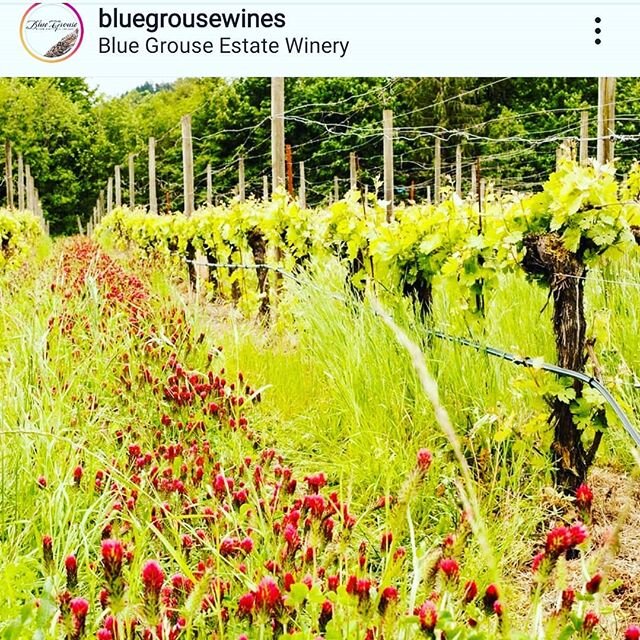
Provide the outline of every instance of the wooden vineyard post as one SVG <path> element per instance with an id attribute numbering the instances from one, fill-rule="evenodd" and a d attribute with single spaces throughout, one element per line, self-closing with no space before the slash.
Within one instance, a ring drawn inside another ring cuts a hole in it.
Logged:
<path id="1" fill-rule="evenodd" d="M 462 150 L 461 145 L 456 145 L 456 163 L 455 186 L 456 193 L 461 199 L 462 195 Z"/>
<path id="2" fill-rule="evenodd" d="M 305 164 L 302 160 L 299 164 L 299 202 L 299 206 L 302 210 L 306 208 L 306 187 L 305 168 Z"/>
<path id="3" fill-rule="evenodd" d="M 113 209 L 113 177 L 109 177 L 107 185 L 107 214 L 111 213 Z"/>
<path id="4" fill-rule="evenodd" d="M 18 207 L 20 211 L 24 210 L 25 206 L 25 197 L 24 174 L 24 162 L 22 152 L 18 156 Z"/>
<path id="5" fill-rule="evenodd" d="M 475 200 L 477 196 L 478 184 L 478 178 L 477 174 L 478 170 L 478 161 L 477 158 L 475 163 L 471 167 L 471 185 L 470 194 L 473 200 Z"/>
<path id="6" fill-rule="evenodd" d="M 272 181 L 271 188 L 273 193 L 277 190 L 285 186 L 285 83 L 284 77 L 272 77 L 271 82 L 271 144 L 272 166 Z M 279 264 L 282 259 L 282 251 L 277 245 L 274 250 L 275 261 Z M 282 286 L 282 274 L 276 273 L 275 277 L 277 290 Z"/>
<path id="7" fill-rule="evenodd" d="M 129 178 L 129 205 L 131 209 L 135 209 L 135 154 L 129 154 L 128 158 Z"/>
<path id="8" fill-rule="evenodd" d="M 212 168 L 210 163 L 208 163 L 206 169 L 206 181 L 207 195 L 206 202 L 208 207 L 211 207 L 213 204 L 213 187 L 212 172 Z"/>
<path id="9" fill-rule="evenodd" d="M 25 164 L 25 175 L 26 197 L 26 206 L 27 210 L 33 212 L 33 202 L 31 190 L 31 169 L 29 164 Z"/>
<path id="10" fill-rule="evenodd" d="M 245 169 L 244 158 L 241 157 L 239 160 L 238 169 L 238 190 L 240 202 L 244 202 L 246 198 L 245 181 Z"/>
<path id="11" fill-rule="evenodd" d="M 195 207 L 194 194 L 194 177 L 192 136 L 191 115 L 186 115 L 182 117 L 182 144 L 183 166 L 184 192 L 184 212 L 185 216 L 190 217 L 194 211 Z"/>
<path id="12" fill-rule="evenodd" d="M 334 183 L 333 196 L 334 202 L 338 202 L 340 199 L 340 194 L 339 181 L 338 176 L 334 176 Z"/>
<path id="13" fill-rule="evenodd" d="M 273 191 L 285 185 L 285 139 L 284 118 L 285 96 L 285 87 L 284 78 L 280 77 L 273 77 L 271 81 L 271 108 L 272 142 L 272 187 Z"/>
<path id="14" fill-rule="evenodd" d="M 614 150 L 615 144 L 614 140 L 615 130 L 615 99 L 616 79 L 609 77 L 603 77 L 598 79 L 598 122 L 597 145 L 597 159 L 599 163 L 604 164 L 614 161 Z"/>
<path id="15" fill-rule="evenodd" d="M 409 197 L 410 202 L 415 202 L 415 192 L 416 194 L 415 182 L 416 181 L 412 180 L 410 188 L 410 192 Z"/>
<path id="16" fill-rule="evenodd" d="M 103 190 L 102 189 L 99 195 L 98 210 L 98 218 L 101 219 L 104 217 L 106 213 L 105 208 L 105 204 L 106 200 L 105 191 Z"/>
<path id="17" fill-rule="evenodd" d="M 293 165 L 292 146 L 288 143 L 285 148 L 286 163 L 287 175 L 287 190 L 291 198 L 295 197 L 294 196 L 294 186 Z"/>
<path id="18" fill-rule="evenodd" d="M 151 137 L 149 139 L 148 159 L 149 187 L 149 211 L 153 214 L 158 214 L 158 209 L 157 191 L 156 182 L 156 142 L 155 138 Z"/>
<path id="19" fill-rule="evenodd" d="M 355 152 L 350 152 L 350 191 L 357 191 L 357 158 Z"/>
<path id="20" fill-rule="evenodd" d="M 120 208 L 122 205 L 122 193 L 121 172 L 121 168 L 118 164 L 115 168 L 115 204 L 116 208 Z"/>
<path id="21" fill-rule="evenodd" d="M 193 154 L 192 128 L 191 115 L 184 115 L 181 122 L 182 128 L 182 146 L 183 168 L 184 194 L 184 214 L 187 218 L 191 216 L 195 209 L 195 196 L 194 177 Z M 195 290 L 197 284 L 197 274 L 195 266 L 196 253 L 193 245 L 189 240 L 186 247 L 185 256 L 187 263 L 188 276 L 190 287 Z"/>
<path id="22" fill-rule="evenodd" d="M 35 191 L 35 186 L 34 179 L 31 174 L 28 181 L 27 190 L 29 195 L 30 207 L 30 211 L 35 214 L 37 213 L 37 207 Z"/>
<path id="23" fill-rule="evenodd" d="M 589 154 L 589 113 L 586 109 L 581 111 L 580 139 L 579 156 L 580 164 L 584 166 L 588 164 Z"/>
<path id="24" fill-rule="evenodd" d="M 439 205 L 441 194 L 441 140 L 438 138 L 435 139 L 434 162 L 434 202 Z"/>
<path id="25" fill-rule="evenodd" d="M 427 190 L 427 202 L 430 206 L 432 203 L 432 199 L 431 186 L 429 185 L 428 184 L 426 188 Z"/>
<path id="26" fill-rule="evenodd" d="M 269 199 L 269 180 L 267 175 L 263 175 L 263 200 L 266 201 Z"/>
<path id="27" fill-rule="evenodd" d="M 12 151 L 11 142 L 6 140 L 5 147 L 5 173 L 7 197 L 7 205 L 10 210 L 14 209 L 15 204 L 14 200 L 13 183 Z"/>
<path id="28" fill-rule="evenodd" d="M 384 175 L 384 199 L 387 204 L 387 221 L 390 222 L 393 216 L 394 206 L 394 161 L 393 138 L 394 134 L 393 123 L 393 111 L 386 108 L 383 112 L 383 137 Z"/>

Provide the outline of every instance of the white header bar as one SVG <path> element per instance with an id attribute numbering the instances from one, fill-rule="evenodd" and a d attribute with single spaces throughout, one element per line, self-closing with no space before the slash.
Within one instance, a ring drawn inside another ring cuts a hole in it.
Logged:
<path id="1" fill-rule="evenodd" d="M 640 76 L 640 39 L 637 32 L 640 24 L 640 4 L 552 3 L 492 3 L 470 2 L 377 4 L 369 2 L 331 3 L 181 3 L 103 2 L 70 2 L 82 21 L 83 40 L 71 56 L 57 63 L 41 61 L 27 51 L 25 41 L 25 13 L 32 3 L 3 3 L 0 7 L 0 75 L 5 76 L 247 76 L 561 76 Z M 244 13 L 262 15 L 261 27 L 252 23 L 234 28 L 221 26 L 230 16 L 237 15 Z M 37 35 L 46 43 L 46 33 Z M 62 5 L 47 1 L 43 5 Z"/>

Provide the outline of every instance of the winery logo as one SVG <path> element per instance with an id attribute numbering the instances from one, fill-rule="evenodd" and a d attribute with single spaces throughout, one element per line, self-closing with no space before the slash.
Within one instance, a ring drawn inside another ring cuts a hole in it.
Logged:
<path id="1" fill-rule="evenodd" d="M 29 54 L 40 61 L 50 63 L 60 62 L 68 59 L 80 48 L 84 35 L 84 27 L 81 16 L 75 8 L 69 3 L 52 3 L 38 2 L 29 7 L 23 16 L 20 26 L 20 35 L 22 43 Z"/>

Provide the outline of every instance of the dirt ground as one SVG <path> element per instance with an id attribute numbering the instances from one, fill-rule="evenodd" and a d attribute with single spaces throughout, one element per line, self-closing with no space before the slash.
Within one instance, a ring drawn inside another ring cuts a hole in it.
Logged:
<path id="1" fill-rule="evenodd" d="M 589 482 L 594 494 L 591 530 L 594 553 L 602 553 L 603 547 L 611 549 L 607 543 L 612 531 L 619 527 L 618 549 L 612 549 L 603 567 L 605 578 L 609 585 L 615 582 L 621 583 L 612 592 L 607 594 L 606 600 L 611 606 L 611 613 L 603 621 L 603 626 L 611 638 L 622 638 L 626 627 L 631 623 L 640 624 L 640 482 L 627 473 L 623 473 L 609 469 L 596 468 L 590 473 Z"/>
<path id="2" fill-rule="evenodd" d="M 566 584 L 580 594 L 586 581 L 583 575 L 583 559 L 594 574 L 597 568 L 604 578 L 599 595 L 600 602 L 600 623 L 597 629 L 600 639 L 621 640 L 627 627 L 632 624 L 640 624 L 640 482 L 628 473 L 608 468 L 592 468 L 587 481 L 594 494 L 591 521 L 587 523 L 591 541 L 589 553 L 584 558 L 566 561 L 563 568 Z M 552 491 L 548 497 L 553 513 L 563 513 L 562 519 L 550 522 L 549 527 L 572 523 L 580 519 L 570 500 Z M 522 586 L 522 603 L 525 608 L 535 587 L 534 576 L 529 565 L 519 569 L 517 578 Z M 548 617 L 557 610 L 560 594 L 551 590 L 542 597 Z"/>

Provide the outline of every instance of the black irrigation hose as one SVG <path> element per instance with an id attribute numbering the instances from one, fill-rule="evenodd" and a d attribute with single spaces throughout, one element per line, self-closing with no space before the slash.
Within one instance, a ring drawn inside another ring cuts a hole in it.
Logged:
<path id="1" fill-rule="evenodd" d="M 604 399 L 614 411 L 622 423 L 625 429 L 640 449 L 640 435 L 633 426 L 621 407 L 606 387 L 595 378 L 591 376 L 555 365 L 525 357 L 520 357 L 464 338 L 452 336 L 439 331 L 428 331 L 432 335 L 440 339 L 459 344 L 510 362 L 519 366 L 541 369 L 558 375 L 571 377 L 584 383 L 599 392 Z"/>
<path id="2" fill-rule="evenodd" d="M 634 441 L 637 447 L 640 448 L 640 435 L 624 412 L 622 408 L 606 387 L 594 377 L 575 371 L 527 357 L 522 357 L 460 337 L 453 336 L 437 330 L 428 330 L 429 334 L 439 339 L 465 346 L 523 367 L 540 369 L 557 375 L 566 376 L 579 380 L 599 392 L 615 413 L 620 420 L 624 428 Z M 265 269 L 274 271 L 295 281 L 301 283 L 294 275 L 278 267 L 264 264 L 248 265 L 221 264 L 184 260 L 187 262 L 216 268 Z"/>

